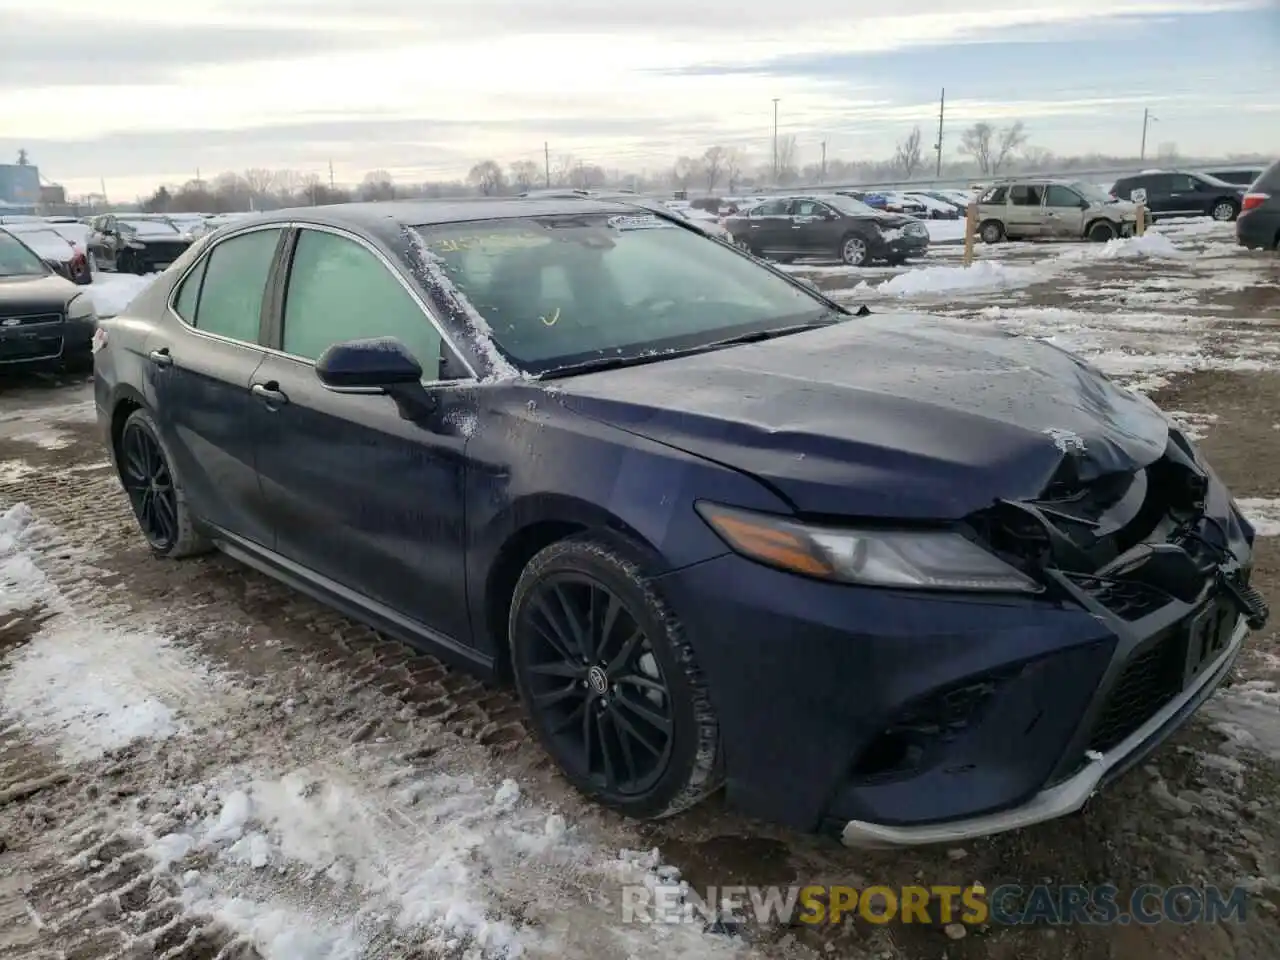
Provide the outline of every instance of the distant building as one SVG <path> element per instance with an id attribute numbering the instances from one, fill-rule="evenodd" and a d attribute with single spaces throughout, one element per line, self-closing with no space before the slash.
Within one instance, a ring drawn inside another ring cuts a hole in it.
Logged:
<path id="1" fill-rule="evenodd" d="M 63 186 L 56 184 L 50 184 L 40 186 L 40 195 L 39 200 L 42 205 L 66 205 L 66 192 Z"/>
<path id="2" fill-rule="evenodd" d="M 34 206 L 40 202 L 41 196 L 40 180 L 38 168 L 34 165 L 0 164 L 0 203 L 9 206 Z"/>

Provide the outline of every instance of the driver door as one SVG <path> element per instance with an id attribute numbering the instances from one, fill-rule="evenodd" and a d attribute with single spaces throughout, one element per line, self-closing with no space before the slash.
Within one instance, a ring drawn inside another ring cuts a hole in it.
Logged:
<path id="1" fill-rule="evenodd" d="M 1084 219 L 1085 210 L 1088 205 L 1082 196 L 1068 187 L 1056 184 L 1049 184 L 1045 192 L 1044 209 L 1045 221 L 1049 235 L 1058 239 L 1079 239 L 1083 237 L 1085 224 Z"/>
<path id="2" fill-rule="evenodd" d="M 843 226 L 836 211 L 826 204 L 815 200 L 796 200 L 792 202 L 793 225 L 792 233 L 796 239 L 796 249 L 803 256 L 830 258 L 832 251 L 839 251 Z"/>
<path id="3" fill-rule="evenodd" d="M 761 255 L 774 254 L 788 250 L 793 242 L 791 235 L 792 220 L 789 214 L 789 201 L 782 199 L 766 202 L 754 208 L 748 219 L 748 232 L 747 241 L 752 252 Z"/>

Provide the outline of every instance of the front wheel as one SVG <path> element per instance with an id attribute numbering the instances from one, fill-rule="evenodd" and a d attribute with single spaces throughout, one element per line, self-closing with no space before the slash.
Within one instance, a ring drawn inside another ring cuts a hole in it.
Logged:
<path id="1" fill-rule="evenodd" d="M 869 257 L 869 253 L 866 241 L 862 237 L 853 236 L 845 238 L 841 245 L 840 252 L 840 259 L 845 265 L 857 267 L 865 264 Z"/>
<path id="2" fill-rule="evenodd" d="M 692 650 L 679 621 L 646 574 L 639 549 L 608 536 L 580 536 L 552 544 L 536 555 L 525 568 L 515 589 L 508 621 L 514 678 L 535 735 L 571 783 L 586 796 L 627 815 L 648 820 L 669 816 L 696 804 L 718 787 L 722 778 L 718 724 Z"/>
<path id="3" fill-rule="evenodd" d="M 1005 239 L 1005 231 L 1003 226 L 999 221 L 991 220 L 983 223 L 979 229 L 979 236 L 982 241 L 987 244 L 993 244 L 998 243 Z"/>
<path id="4" fill-rule="evenodd" d="M 1215 204 L 1211 212 L 1211 216 L 1215 221 L 1224 222 L 1228 222 L 1234 220 L 1237 215 L 1237 209 L 1235 204 L 1227 200 L 1223 200 Z"/>
<path id="5" fill-rule="evenodd" d="M 196 529 L 180 478 L 175 471 L 150 413 L 143 408 L 132 411 L 123 425 L 115 452 L 119 474 L 139 526 L 153 553 L 161 557 L 179 558 L 205 552 L 210 547 Z"/>
<path id="6" fill-rule="evenodd" d="M 1088 239 L 1093 242 L 1104 243 L 1113 239 L 1118 235 L 1115 228 L 1109 221 L 1100 221 L 1090 226 L 1087 235 Z"/>

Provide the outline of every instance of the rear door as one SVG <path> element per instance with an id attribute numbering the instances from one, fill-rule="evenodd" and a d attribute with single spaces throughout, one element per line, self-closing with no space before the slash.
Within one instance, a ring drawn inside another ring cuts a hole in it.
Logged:
<path id="1" fill-rule="evenodd" d="M 470 643 L 465 588 L 465 432 L 458 429 L 460 404 L 471 403 L 472 392 L 460 384 L 440 384 L 442 336 L 420 297 L 393 262 L 362 239 L 347 233 L 304 227 L 298 232 L 285 287 L 279 330 L 271 335 L 280 352 L 272 353 L 253 378 L 254 400 L 266 425 L 258 466 L 276 530 L 276 551 L 285 559 L 448 638 Z M 437 405 L 432 414 L 411 419 L 390 396 L 335 393 L 325 388 L 316 376 L 315 361 L 335 342 L 382 336 L 395 336 L 416 356 L 424 371 L 424 399 L 429 393 Z"/>
<path id="2" fill-rule="evenodd" d="M 1212 195 L 1203 191 L 1201 186 L 1203 182 L 1187 174 L 1168 174 L 1170 214 L 1194 215 L 1207 214 L 1212 204 Z"/>
<path id="3" fill-rule="evenodd" d="M 1179 215 L 1186 212 L 1180 205 L 1182 201 L 1175 196 L 1173 175 L 1168 174 L 1153 174 L 1139 180 L 1141 188 L 1146 190 L 1148 209 L 1154 214 L 1164 216 Z"/>
<path id="4" fill-rule="evenodd" d="M 169 308 L 175 315 L 151 333 L 143 349 L 148 362 L 146 390 L 148 404 L 179 472 L 196 515 L 228 533 L 268 548 L 274 541 L 274 528 L 265 506 L 256 465 L 262 421 L 259 406 L 251 401 L 249 389 L 252 376 L 266 355 L 261 345 L 263 305 L 285 228 L 265 225 L 221 240 L 191 267 L 176 287 Z"/>
<path id="5" fill-rule="evenodd" d="M 788 199 L 778 199 L 765 202 L 752 210 L 748 220 L 747 240 L 752 250 L 761 253 L 777 253 L 789 251 L 794 242 L 791 235 L 792 220 L 789 213 L 790 203 Z"/>
<path id="6" fill-rule="evenodd" d="M 1009 188 L 1009 200 L 1006 213 L 1006 232 L 1010 237 L 1021 238 L 1032 238 L 1041 236 L 1044 232 L 1042 221 L 1042 203 L 1044 191 L 1043 185 L 1034 183 L 1018 183 Z"/>

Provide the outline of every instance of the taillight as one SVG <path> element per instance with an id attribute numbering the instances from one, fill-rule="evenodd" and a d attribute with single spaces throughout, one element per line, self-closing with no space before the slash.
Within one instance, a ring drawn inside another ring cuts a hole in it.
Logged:
<path id="1" fill-rule="evenodd" d="M 1270 194 L 1257 192 L 1246 193 L 1242 200 L 1241 212 L 1248 211 L 1259 207 L 1270 198 Z"/>
<path id="2" fill-rule="evenodd" d="M 88 264 L 87 259 L 84 253 L 77 251 L 70 260 L 70 270 L 73 277 L 77 277 L 84 276 L 88 271 Z"/>

